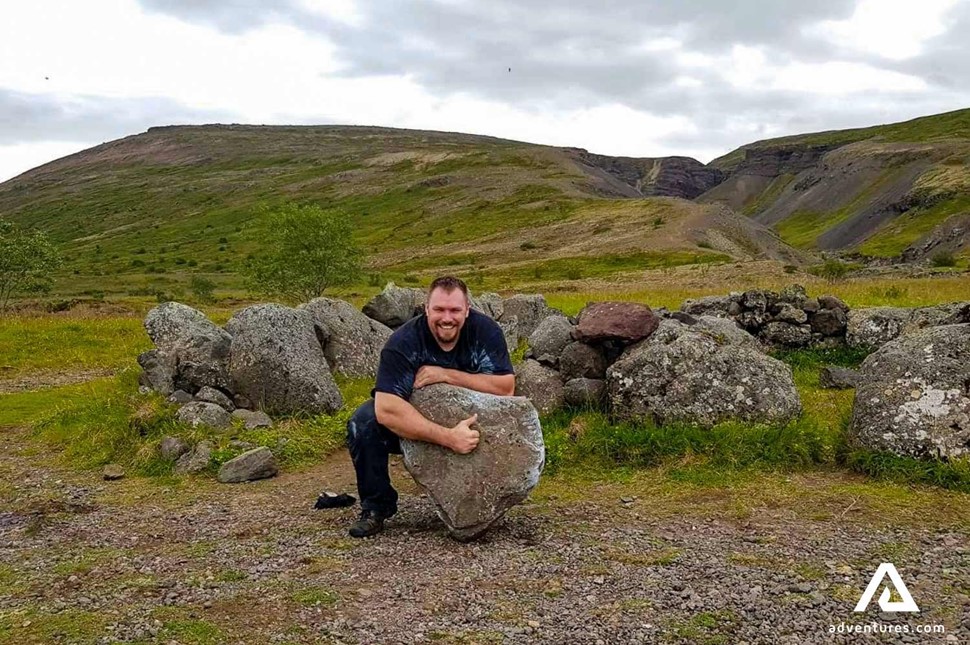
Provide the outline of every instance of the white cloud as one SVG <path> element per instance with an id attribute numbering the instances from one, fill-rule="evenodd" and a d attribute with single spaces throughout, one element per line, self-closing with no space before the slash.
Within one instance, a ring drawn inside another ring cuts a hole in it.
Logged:
<path id="1" fill-rule="evenodd" d="M 93 144 L 87 143 L 56 141 L 45 141 L 47 142 L 17 144 L 0 146 L 0 182 L 11 178 L 27 170 L 64 156 L 78 152 Z"/>
<path id="2" fill-rule="evenodd" d="M 926 41 L 946 31 L 945 16 L 958 0 L 860 0 L 851 18 L 840 21 L 826 21 L 805 27 L 805 32 L 820 37 L 844 48 L 877 55 L 890 60 L 903 60 L 920 54 Z"/>

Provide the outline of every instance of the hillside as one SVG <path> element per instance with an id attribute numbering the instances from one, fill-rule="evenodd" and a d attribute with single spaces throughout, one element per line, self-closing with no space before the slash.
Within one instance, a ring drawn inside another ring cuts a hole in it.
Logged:
<path id="1" fill-rule="evenodd" d="M 236 268 L 259 247 L 264 209 L 290 200 L 344 208 L 368 254 L 366 263 L 375 283 L 390 279 L 407 283 L 443 269 L 464 276 L 481 288 L 608 275 L 660 267 L 761 257 L 799 263 L 807 257 L 782 243 L 766 227 L 717 205 L 693 203 L 676 197 L 694 197 L 721 176 L 693 159 L 614 160 L 575 149 L 554 148 L 473 135 L 366 127 L 213 125 L 164 127 L 110 142 L 41 166 L 0 185 L 0 216 L 49 231 L 68 256 L 62 286 L 66 291 L 149 292 L 185 283 L 192 273 L 205 273 L 226 289 L 240 286 Z"/>
<path id="2" fill-rule="evenodd" d="M 708 165 L 725 173 L 726 179 L 697 198 L 702 203 L 720 203 L 776 230 L 784 240 L 802 249 L 857 252 L 869 256 L 922 260 L 946 252 L 962 258 L 970 257 L 970 139 L 970 109 L 869 128 L 817 133 L 753 142 L 713 161 Z"/>

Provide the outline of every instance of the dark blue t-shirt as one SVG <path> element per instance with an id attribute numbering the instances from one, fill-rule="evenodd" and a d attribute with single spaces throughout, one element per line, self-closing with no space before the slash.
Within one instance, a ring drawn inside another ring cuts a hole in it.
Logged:
<path id="1" fill-rule="evenodd" d="M 503 332 L 496 322 L 482 313 L 472 309 L 460 331 L 458 341 L 452 351 L 446 352 L 441 349 L 428 326 L 427 317 L 424 313 L 411 319 L 392 333 L 381 352 L 375 388 L 371 392 L 372 398 L 377 391 L 396 395 L 406 400 L 410 399 L 417 370 L 425 364 L 472 373 L 502 375 L 514 373 Z"/>

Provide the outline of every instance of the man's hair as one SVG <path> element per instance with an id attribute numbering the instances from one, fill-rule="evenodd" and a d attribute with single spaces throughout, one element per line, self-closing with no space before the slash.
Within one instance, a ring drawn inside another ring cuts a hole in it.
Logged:
<path id="1" fill-rule="evenodd" d="M 441 276 L 432 281 L 428 290 L 428 299 L 435 289 L 439 288 L 443 289 L 447 294 L 457 289 L 459 289 L 465 295 L 466 301 L 470 300 L 468 290 L 466 285 L 461 279 L 451 276 Z"/>

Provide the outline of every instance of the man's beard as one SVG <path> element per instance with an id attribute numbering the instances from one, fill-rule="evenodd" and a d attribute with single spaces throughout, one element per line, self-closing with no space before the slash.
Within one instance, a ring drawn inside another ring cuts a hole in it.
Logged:
<path id="1" fill-rule="evenodd" d="M 434 326 L 434 333 L 438 340 L 445 343 L 449 343 L 457 339 L 460 329 L 458 325 L 454 325 L 449 329 L 443 328 L 436 324 Z"/>

